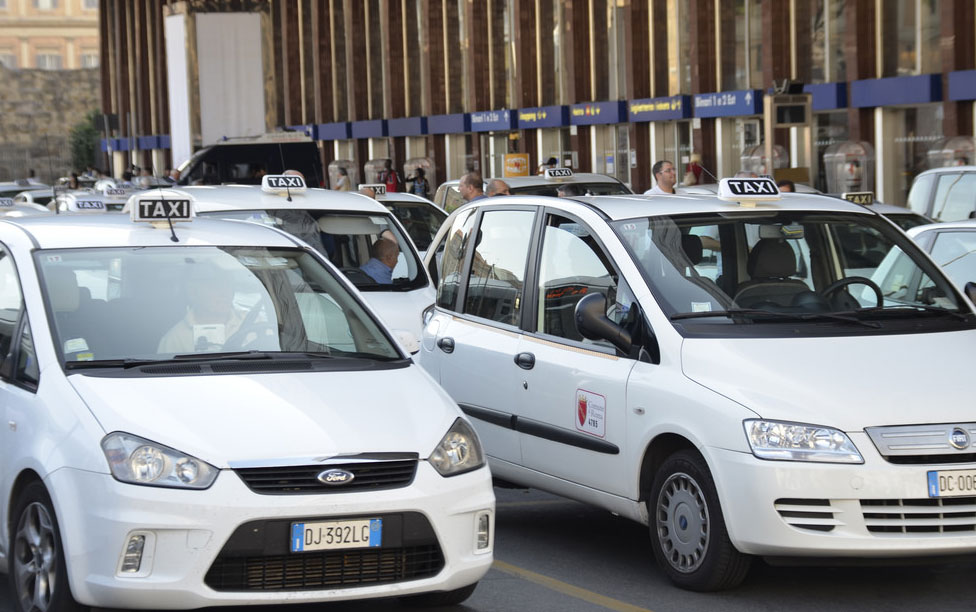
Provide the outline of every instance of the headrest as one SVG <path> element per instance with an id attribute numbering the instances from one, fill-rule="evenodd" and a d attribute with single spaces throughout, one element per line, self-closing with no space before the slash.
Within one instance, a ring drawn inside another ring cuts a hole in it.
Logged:
<path id="1" fill-rule="evenodd" d="M 785 240 L 765 238 L 758 241 L 750 253 L 747 264 L 747 270 L 751 279 L 766 278 L 785 278 L 796 274 L 796 259 L 793 249 Z"/>
<path id="2" fill-rule="evenodd" d="M 46 284 L 51 306 L 54 312 L 72 312 L 78 310 L 80 292 L 74 272 L 67 268 L 51 268 L 45 270 Z"/>
<path id="3" fill-rule="evenodd" d="M 691 234 L 683 234 L 681 238 L 682 242 L 682 248 L 692 265 L 697 265 L 703 260 L 703 247 L 701 238 L 699 236 Z"/>

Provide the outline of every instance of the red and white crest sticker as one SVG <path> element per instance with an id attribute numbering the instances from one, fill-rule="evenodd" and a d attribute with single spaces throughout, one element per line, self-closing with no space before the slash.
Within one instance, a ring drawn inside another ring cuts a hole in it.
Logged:
<path id="1" fill-rule="evenodd" d="M 575 396 L 576 400 L 576 428 L 580 431 L 600 437 L 605 437 L 606 400 L 605 396 L 577 388 Z"/>

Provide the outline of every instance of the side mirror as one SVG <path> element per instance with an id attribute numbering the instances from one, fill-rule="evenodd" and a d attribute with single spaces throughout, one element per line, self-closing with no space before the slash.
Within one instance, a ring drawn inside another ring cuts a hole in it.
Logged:
<path id="1" fill-rule="evenodd" d="M 967 282 L 964 288 L 965 293 L 968 298 L 976 305 L 976 282 Z"/>
<path id="2" fill-rule="evenodd" d="M 607 300 L 603 293 L 592 293 L 585 296 L 577 302 L 574 312 L 575 325 L 577 329 L 583 337 L 592 340 L 607 340 L 622 352 L 626 354 L 630 352 L 632 345 L 631 335 L 623 328 L 609 319 L 606 315 Z"/>

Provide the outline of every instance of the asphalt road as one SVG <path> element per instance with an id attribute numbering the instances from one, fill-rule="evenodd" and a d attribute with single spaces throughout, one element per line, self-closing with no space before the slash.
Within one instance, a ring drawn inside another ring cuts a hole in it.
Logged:
<path id="1" fill-rule="evenodd" d="M 681 611 L 756 612 L 789 610 L 793 612 L 877 612 L 926 610 L 973 612 L 976 608 L 976 559 L 934 566 L 814 568 L 802 567 L 774 567 L 758 561 L 744 584 L 736 590 L 713 594 L 690 593 L 673 587 L 656 568 L 650 551 L 645 527 L 583 505 L 535 491 L 498 489 L 498 524 L 494 566 L 469 600 L 459 606 L 438 609 L 460 612 L 588 612 L 612 610 L 622 612 L 677 612 Z M 379 612 L 399 608 L 394 601 L 296 606 L 296 612 L 315 610 L 326 612 Z M 0 589 L 0 612 L 12 612 L 13 606 L 5 582 Z M 234 608 L 240 612 L 268 612 L 279 608 Z"/>

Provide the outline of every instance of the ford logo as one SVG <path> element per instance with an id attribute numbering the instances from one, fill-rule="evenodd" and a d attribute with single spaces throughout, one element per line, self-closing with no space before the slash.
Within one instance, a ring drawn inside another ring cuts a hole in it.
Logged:
<path id="1" fill-rule="evenodd" d="M 354 480 L 355 476 L 353 473 L 339 469 L 331 469 L 322 472 L 317 475 L 317 480 L 327 485 L 344 485 Z"/>
<path id="2" fill-rule="evenodd" d="M 970 445 L 970 436 L 964 429 L 957 427 L 952 430 L 949 436 L 949 443 L 955 448 L 961 450 L 967 449 Z"/>

